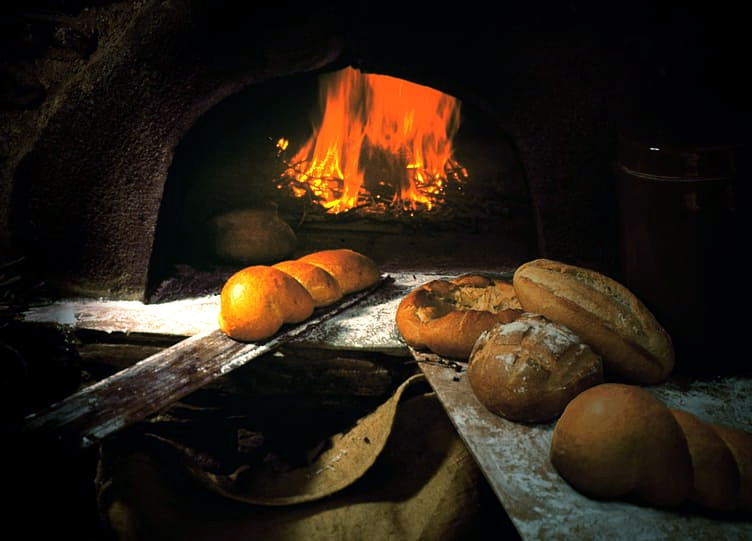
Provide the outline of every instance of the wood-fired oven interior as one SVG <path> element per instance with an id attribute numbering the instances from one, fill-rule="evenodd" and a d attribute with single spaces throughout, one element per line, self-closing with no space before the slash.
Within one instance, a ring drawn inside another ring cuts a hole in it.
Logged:
<path id="1" fill-rule="evenodd" d="M 332 212 L 320 195 L 291 175 L 296 149 L 313 137 L 314 123 L 329 112 L 319 110 L 320 78 L 347 73 L 358 82 L 366 76 L 350 67 L 288 77 L 254 86 L 223 101 L 199 119 L 177 147 L 166 183 L 151 262 L 149 302 L 163 301 L 179 293 L 186 297 L 218 289 L 228 273 L 251 264 L 271 264 L 318 250 L 345 247 L 369 254 L 384 270 L 482 269 L 497 272 L 508 270 L 537 254 L 534 210 L 525 174 L 513 144 L 489 116 L 472 104 L 444 95 L 456 109 L 458 124 L 450 135 L 446 125 L 437 126 L 436 133 L 412 133 L 400 144 L 403 162 L 397 152 L 372 145 L 362 150 L 366 108 L 364 95 L 352 97 L 351 123 L 362 129 L 354 134 L 352 144 L 361 151 L 359 166 L 364 172 L 364 181 L 352 206 Z M 420 192 L 400 198 L 400 182 L 409 183 L 406 155 L 416 140 L 423 146 L 450 144 L 451 157 Z M 423 92 L 439 95 L 441 91 L 385 75 L 368 74 L 393 85 L 410 85 L 419 101 Z M 381 124 L 402 122 L 402 130 L 421 102 L 406 103 L 402 118 L 379 118 Z M 400 98 L 389 94 L 400 90 L 388 86 L 385 96 L 368 97 L 373 101 Z M 285 152 L 279 146 L 282 139 L 293 147 Z M 182 284 L 196 284 L 197 292 Z M 433 114 L 440 123 L 439 110 L 432 110 Z"/>

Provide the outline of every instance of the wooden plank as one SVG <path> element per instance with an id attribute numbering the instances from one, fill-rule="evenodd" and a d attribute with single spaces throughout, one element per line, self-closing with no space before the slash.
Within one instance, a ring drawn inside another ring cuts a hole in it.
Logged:
<path id="1" fill-rule="evenodd" d="M 619 501 L 599 501 L 588 498 L 575 491 L 557 474 L 548 457 L 554 424 L 525 424 L 515 423 L 490 413 L 476 398 L 466 378 L 466 363 L 450 362 L 436 355 L 410 350 L 444 407 L 456 429 L 483 472 L 523 540 L 610 540 L 661 539 L 686 541 L 712 539 L 752 539 L 752 523 L 748 520 L 728 520 L 695 513 L 646 507 Z M 744 398 L 752 395 L 752 382 L 747 378 L 726 378 L 684 386 L 666 384 L 650 389 L 669 406 L 684 409 L 705 419 L 728 424 L 750 431 L 752 420 L 752 404 Z"/>
<path id="2" fill-rule="evenodd" d="M 338 313 L 356 304 L 392 278 L 385 275 L 373 287 L 350 295 L 335 305 L 315 312 L 313 316 L 301 324 L 285 329 L 267 341 L 250 343 L 239 342 L 228 337 L 218 329 L 203 332 L 186 339 L 70 396 L 42 411 L 28 416 L 23 429 L 25 437 L 54 438 L 82 448 L 90 446 L 117 431 L 157 412 L 190 393 L 258 357 L 272 351 Z"/>

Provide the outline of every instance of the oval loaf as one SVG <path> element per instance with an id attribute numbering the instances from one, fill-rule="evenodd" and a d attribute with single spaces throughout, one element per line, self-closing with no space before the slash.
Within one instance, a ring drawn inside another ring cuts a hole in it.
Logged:
<path id="1" fill-rule="evenodd" d="M 521 265 L 514 273 L 513 282 L 516 293 L 523 308 L 527 311 L 541 314 L 570 328 L 603 358 L 606 377 L 613 376 L 627 383 L 644 384 L 658 383 L 666 379 L 673 369 L 675 361 L 673 345 L 669 335 L 646 306 L 627 288 L 611 278 L 593 270 L 547 259 L 536 259 Z"/>

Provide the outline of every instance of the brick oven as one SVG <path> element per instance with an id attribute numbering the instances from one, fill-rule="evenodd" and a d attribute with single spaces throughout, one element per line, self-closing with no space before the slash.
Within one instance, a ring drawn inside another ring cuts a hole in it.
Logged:
<path id="1" fill-rule="evenodd" d="M 624 140 L 720 149 L 733 153 L 733 175 L 743 177 L 747 173 L 745 107 L 748 93 L 735 58 L 741 38 L 739 17 L 650 6 L 591 7 L 577 2 L 539 6 L 419 6 L 403 2 L 273 2 L 239 8 L 235 2 L 192 0 L 72 1 L 41 0 L 4 9 L 0 67 L 0 288 L 0 317 L 28 308 L 38 294 L 48 299 L 82 298 L 157 302 L 215 291 L 229 272 L 243 262 L 214 258 L 217 247 L 205 227 L 214 218 L 238 209 L 269 209 L 294 229 L 296 242 L 286 254 L 347 245 L 370 254 L 386 272 L 477 269 L 509 272 L 526 259 L 540 256 L 588 266 L 620 278 L 623 271 L 617 168 Z M 463 123 L 454 141 L 470 177 L 461 194 L 449 194 L 443 212 L 375 216 L 366 212 L 328 217 L 270 189 L 281 177 L 274 140 L 308 128 L 321 77 L 346 69 L 387 76 L 435 89 L 462 101 Z M 56 352 L 70 346 L 53 339 Z"/>

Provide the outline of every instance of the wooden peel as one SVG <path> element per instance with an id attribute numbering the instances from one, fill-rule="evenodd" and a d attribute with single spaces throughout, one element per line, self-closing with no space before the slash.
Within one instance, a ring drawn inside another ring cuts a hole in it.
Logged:
<path id="1" fill-rule="evenodd" d="M 266 341 L 248 343 L 240 342 L 228 337 L 218 329 L 194 335 L 111 376 L 79 391 L 43 410 L 26 417 L 23 432 L 26 437 L 53 438 L 81 448 L 89 447 L 111 434 L 141 420 L 163 409 L 179 399 L 254 359 L 274 350 L 362 300 L 391 279 L 383 274 L 379 281 L 368 289 L 351 294 L 335 305 L 321 309 L 306 321 L 282 331 Z"/>

